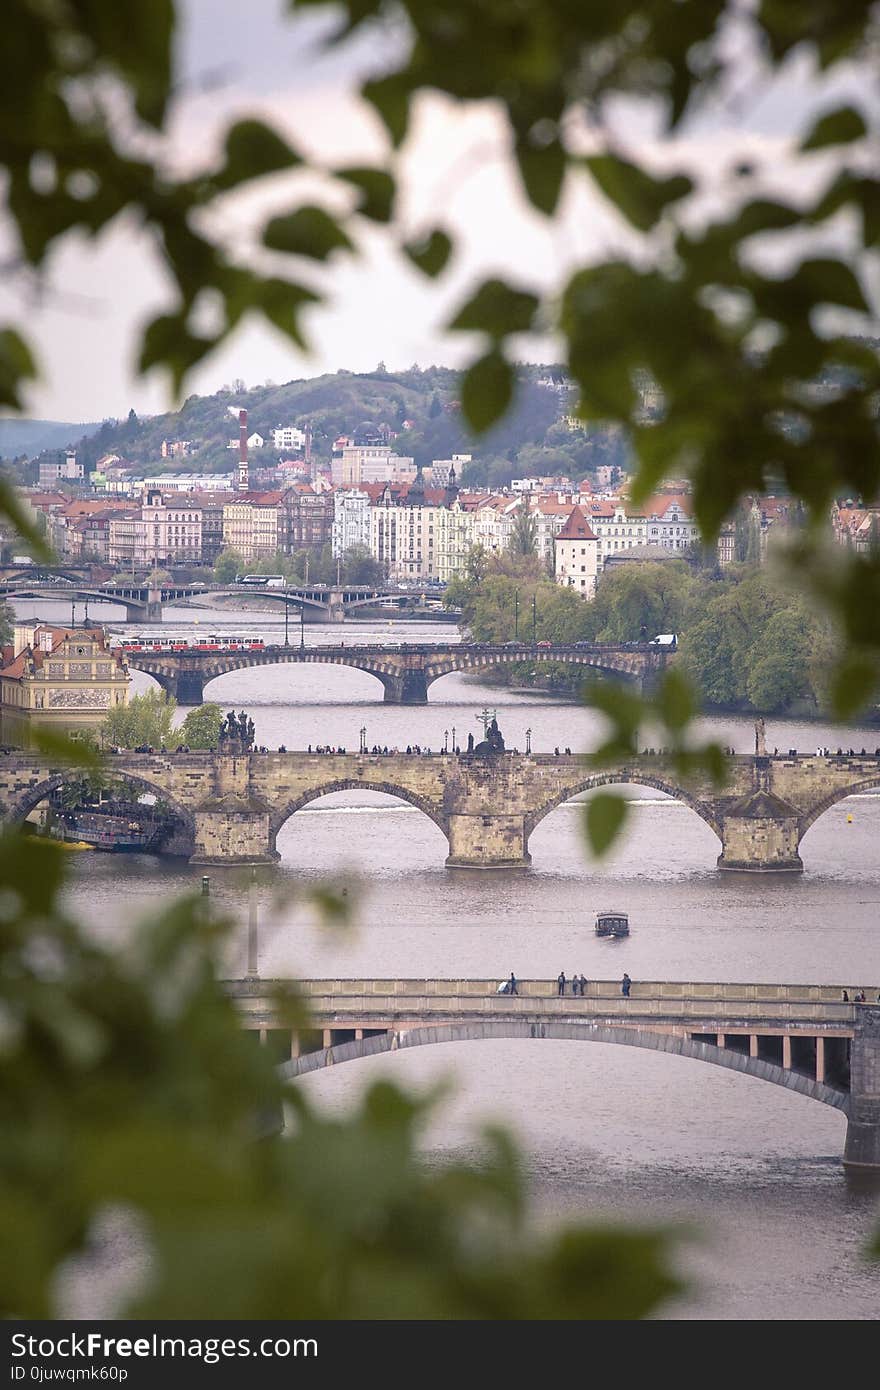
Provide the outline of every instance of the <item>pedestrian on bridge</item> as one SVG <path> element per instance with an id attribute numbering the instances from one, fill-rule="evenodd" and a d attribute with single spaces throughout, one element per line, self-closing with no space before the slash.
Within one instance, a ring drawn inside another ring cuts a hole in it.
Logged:
<path id="1" fill-rule="evenodd" d="M 558 996 L 564 996 L 565 990 L 566 978 L 563 971 L 561 972 L 557 978 L 557 988 Z"/>
<path id="2" fill-rule="evenodd" d="M 621 990 L 623 997 L 630 997 L 630 993 L 632 981 L 628 974 L 624 972 L 622 981 Z"/>
<path id="3" fill-rule="evenodd" d="M 518 995 L 517 981 L 513 972 L 511 972 L 508 984 L 508 993 L 514 995 Z"/>

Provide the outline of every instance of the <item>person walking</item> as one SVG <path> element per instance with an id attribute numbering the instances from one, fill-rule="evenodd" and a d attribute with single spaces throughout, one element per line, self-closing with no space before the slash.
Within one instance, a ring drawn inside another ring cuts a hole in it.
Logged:
<path id="1" fill-rule="evenodd" d="M 580 980 L 580 993 L 581 997 L 585 997 L 585 990 L 588 984 L 588 980 L 586 978 L 583 973 L 581 973 Z"/>
<path id="2" fill-rule="evenodd" d="M 565 978 L 564 972 L 561 972 L 557 978 L 557 990 L 558 996 L 563 996 L 565 992 L 566 976 Z"/>
<path id="3" fill-rule="evenodd" d="M 632 981 L 628 974 L 624 972 L 622 981 L 621 990 L 623 997 L 630 997 L 630 993 Z"/>
<path id="4" fill-rule="evenodd" d="M 508 993 L 514 995 L 518 995 L 517 982 L 514 973 L 512 971 L 508 983 Z"/>

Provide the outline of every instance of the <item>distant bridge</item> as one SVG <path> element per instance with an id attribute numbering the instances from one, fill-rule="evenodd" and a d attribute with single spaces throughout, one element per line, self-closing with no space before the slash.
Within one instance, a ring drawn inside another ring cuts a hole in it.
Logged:
<path id="1" fill-rule="evenodd" d="M 429 686 L 442 676 L 458 671 L 484 671 L 524 662 L 542 666 L 550 661 L 574 668 L 622 677 L 642 688 L 653 683 L 667 661 L 666 651 L 650 644 L 543 644 L 515 643 L 501 644 L 450 643 L 441 644 L 269 646 L 259 651 L 162 653 L 158 652 L 132 652 L 127 655 L 130 666 L 149 674 L 184 706 L 202 704 L 205 684 L 221 674 L 249 667 L 282 664 L 332 664 L 349 666 L 369 673 L 382 684 L 385 702 L 400 704 L 425 704 Z"/>
<path id="2" fill-rule="evenodd" d="M 323 621 L 340 622 L 360 608 L 371 606 L 390 607 L 401 610 L 413 607 L 419 599 L 440 597 L 431 588 L 402 590 L 393 586 L 345 585 L 306 585 L 283 588 L 243 585 L 167 584 L 155 587 L 139 581 L 91 586 L 76 579 L 72 582 L 58 569 L 56 581 L 24 578 L 18 573 L 0 579 L 0 597 L 17 599 L 28 598 L 57 601 L 109 602 L 126 608 L 126 621 L 153 624 L 163 622 L 163 604 L 196 599 L 227 596 L 265 599 L 306 612 Z"/>
<path id="3" fill-rule="evenodd" d="M 702 1061 L 760 1079 L 840 1110 L 848 1118 L 843 1162 L 852 1167 L 880 1170 L 880 1011 L 877 985 L 869 989 L 870 1004 L 845 1003 L 840 986 L 671 982 L 634 982 L 630 998 L 622 998 L 618 981 L 590 981 L 583 997 L 558 997 L 556 980 L 518 980 L 518 996 L 499 995 L 497 980 L 423 979 L 266 981 L 252 978 L 225 982 L 245 1025 L 274 1050 L 284 1076 L 292 1078 L 326 1067 L 414 1046 L 490 1039 L 569 1040 L 646 1048 Z M 291 990 L 304 999 L 312 1028 L 293 1032 L 285 1026 L 278 998 Z"/>

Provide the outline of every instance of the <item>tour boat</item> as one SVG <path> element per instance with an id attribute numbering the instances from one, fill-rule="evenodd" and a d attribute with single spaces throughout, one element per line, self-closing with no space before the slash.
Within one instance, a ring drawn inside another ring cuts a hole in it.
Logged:
<path id="1" fill-rule="evenodd" d="M 609 911 L 597 913 L 595 927 L 596 935 L 604 937 L 623 937 L 629 935 L 629 924 L 628 915 L 623 912 Z"/>

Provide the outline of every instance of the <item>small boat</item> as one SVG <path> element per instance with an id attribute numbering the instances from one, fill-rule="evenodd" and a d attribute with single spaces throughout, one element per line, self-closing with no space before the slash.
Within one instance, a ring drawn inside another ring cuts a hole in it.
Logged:
<path id="1" fill-rule="evenodd" d="M 623 937 L 629 935 L 629 921 L 626 912 L 597 912 L 595 928 L 596 934 L 601 937 Z"/>
<path id="2" fill-rule="evenodd" d="M 60 848 L 66 851 L 90 851 L 95 849 L 94 845 L 83 841 L 59 839 L 54 837 L 50 837 Z"/>

